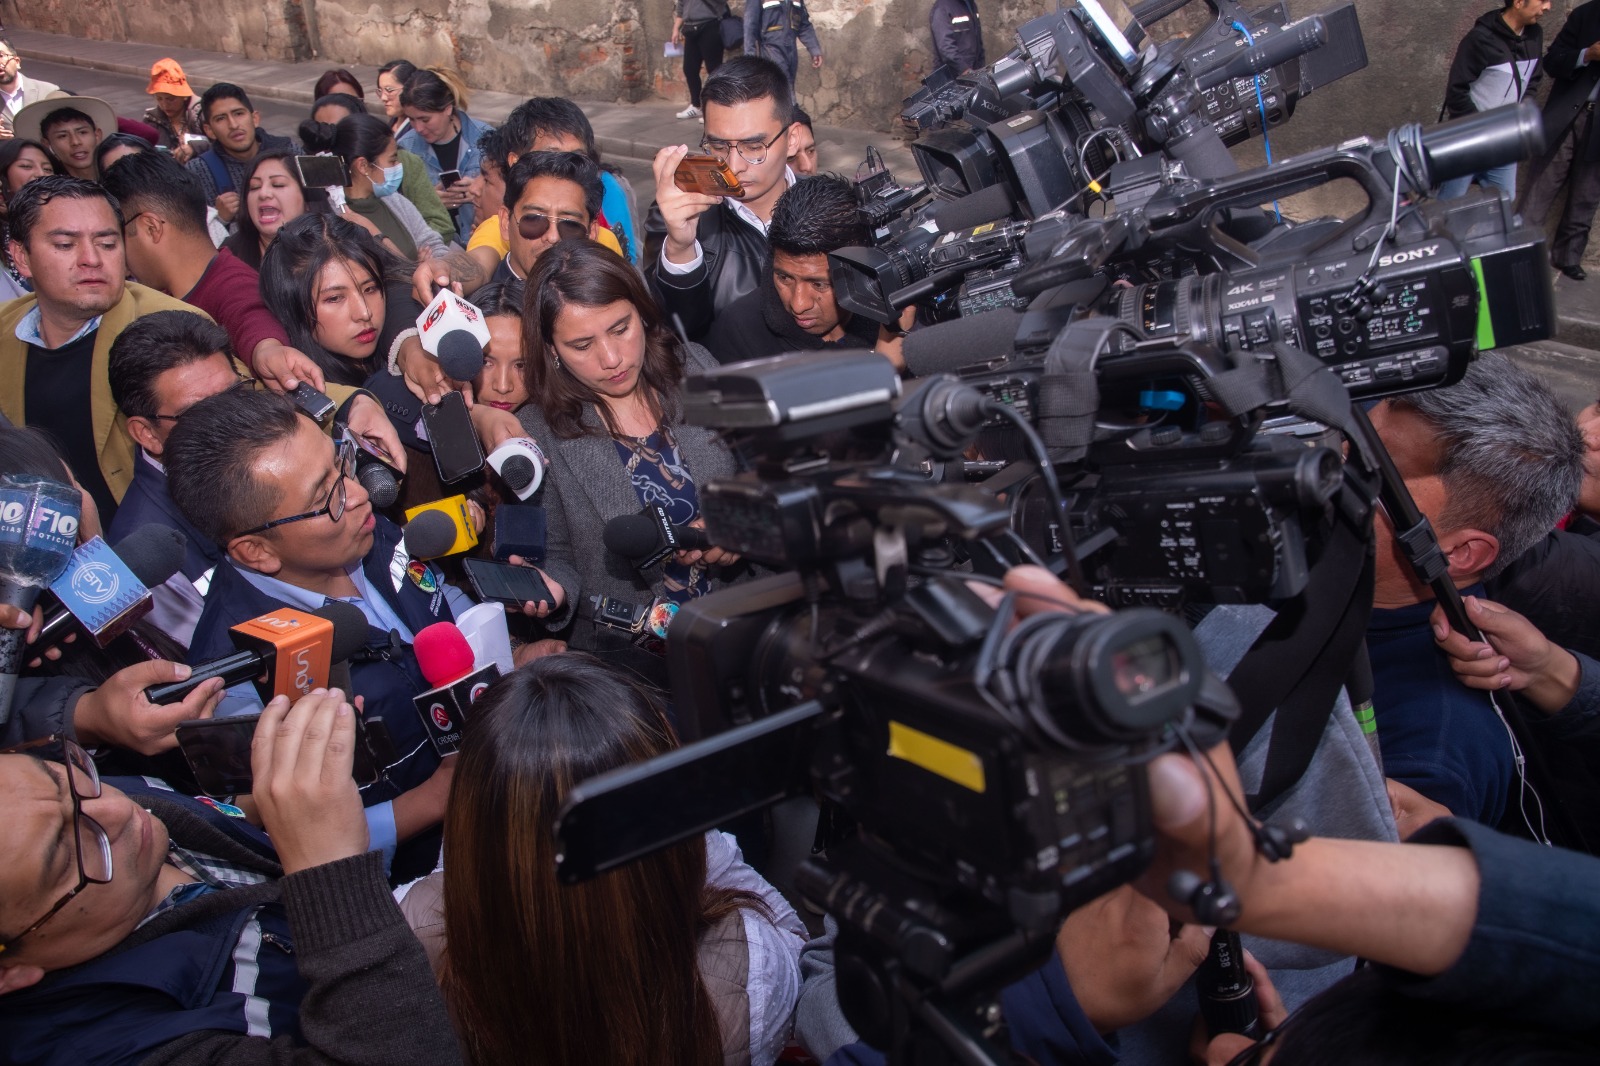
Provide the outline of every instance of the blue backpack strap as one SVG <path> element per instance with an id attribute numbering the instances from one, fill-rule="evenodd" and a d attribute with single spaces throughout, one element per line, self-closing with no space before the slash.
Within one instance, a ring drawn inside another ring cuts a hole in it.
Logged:
<path id="1" fill-rule="evenodd" d="M 218 194 L 235 191 L 234 185 L 230 174 L 225 164 L 220 157 L 221 149 L 215 145 L 209 150 L 200 156 L 212 176 Z"/>

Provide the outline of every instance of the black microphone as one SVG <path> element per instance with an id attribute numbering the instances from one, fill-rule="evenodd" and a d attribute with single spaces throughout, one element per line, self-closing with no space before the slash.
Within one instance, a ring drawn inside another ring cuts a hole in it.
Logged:
<path id="1" fill-rule="evenodd" d="M 986 223 L 1010 218 L 1015 206 L 1012 197 L 1004 185 L 997 184 L 989 186 L 953 200 L 937 204 L 933 207 L 932 216 L 939 229 L 944 232 L 960 231 Z"/>
<path id="2" fill-rule="evenodd" d="M 1430 181 L 1436 185 L 1453 178 L 1476 173 L 1498 166 L 1523 160 L 1543 151 L 1545 145 L 1541 112 L 1530 100 L 1472 114 L 1424 129 L 1421 135 L 1422 150 L 1427 159 Z"/>
<path id="3" fill-rule="evenodd" d="M 1009 356 L 1014 353 L 1016 339 L 1025 313 L 1016 311 L 992 311 L 920 328 L 908 334 L 902 342 L 907 370 L 915 377 L 951 372 L 959 368 Z"/>
<path id="4" fill-rule="evenodd" d="M 182 533 L 168 526 L 149 524 L 137 528 L 111 548 L 145 589 L 152 590 L 163 584 L 181 569 L 185 556 L 185 539 Z M 46 612 L 41 630 L 30 646 L 42 652 L 57 644 L 77 622 L 101 646 L 128 627 L 119 616 L 117 624 L 98 631 L 89 629 L 58 599 L 56 605 Z M 147 607 L 135 617 L 148 612 Z"/>
<path id="5" fill-rule="evenodd" d="M 372 505 L 380 509 L 390 507 L 399 497 L 399 478 L 397 472 L 382 460 L 358 447 L 356 458 L 356 479 L 368 493 Z"/>
<path id="6" fill-rule="evenodd" d="M 335 664 L 348 659 L 366 645 L 369 628 L 364 615 L 352 605 L 336 602 L 309 612 L 280 608 L 230 628 L 230 636 L 240 651 L 194 666 L 190 677 L 182 681 L 149 687 L 144 691 L 149 702 L 160 705 L 180 702 L 212 677 L 222 677 L 226 687 L 245 681 L 254 682 L 264 702 L 279 694 L 299 698 L 314 688 L 327 686 Z"/>
<path id="7" fill-rule="evenodd" d="M 1268 34 L 1257 44 L 1232 57 L 1222 65 L 1203 72 L 1195 78 L 1195 87 L 1202 91 L 1215 87 L 1235 78 L 1255 75 L 1327 44 L 1328 33 L 1325 21 L 1318 16 L 1313 15 L 1283 28 L 1280 32 Z"/>
<path id="8" fill-rule="evenodd" d="M 1213 935 L 1207 957 L 1196 974 L 1196 986 L 1201 1009 L 1209 1034 L 1213 1037 L 1223 1033 L 1234 1033 L 1253 1038 L 1259 1030 L 1259 1008 L 1252 979 L 1245 967 L 1243 950 L 1238 933 L 1222 928 Z"/>
<path id="9" fill-rule="evenodd" d="M 485 354 L 482 346 L 474 335 L 466 329 L 453 329 L 441 336 L 438 342 L 437 358 L 441 369 L 446 376 L 456 381 L 470 382 L 478 376 L 484 366 Z"/>
<path id="10" fill-rule="evenodd" d="M 704 550 L 713 546 L 703 530 L 695 527 L 674 525 L 668 518 L 664 506 L 650 505 L 639 513 L 617 516 L 607 521 L 603 534 L 603 541 L 607 549 L 628 559 L 638 569 L 648 569 L 672 553 L 681 550 Z"/>

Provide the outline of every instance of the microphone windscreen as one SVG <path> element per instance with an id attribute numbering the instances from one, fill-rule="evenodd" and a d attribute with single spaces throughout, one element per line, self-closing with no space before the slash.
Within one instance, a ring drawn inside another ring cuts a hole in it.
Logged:
<path id="1" fill-rule="evenodd" d="M 363 461 L 358 457 L 357 480 L 368 493 L 372 505 L 380 509 L 389 507 L 399 498 L 399 484 L 394 472 L 380 460 L 373 457 L 370 462 Z"/>
<path id="2" fill-rule="evenodd" d="M 474 654 L 465 636 L 453 622 L 438 622 L 424 628 L 416 633 L 413 648 L 420 668 L 429 685 L 434 688 L 449 684 L 471 672 L 474 667 Z"/>
<path id="3" fill-rule="evenodd" d="M 154 524 L 148 524 L 138 528 L 120 540 L 112 549 L 147 589 L 152 589 L 166 582 L 182 567 L 185 555 L 185 539 L 182 533 L 172 527 Z"/>
<path id="4" fill-rule="evenodd" d="M 470 382 L 476 378 L 483 368 L 485 358 L 483 348 L 471 333 L 463 329 L 455 329 L 444 334 L 438 342 L 438 358 L 441 370 L 452 380 Z"/>
<path id="5" fill-rule="evenodd" d="M 457 539 L 456 527 L 447 515 L 435 510 L 425 510 L 415 516 L 404 528 L 403 540 L 406 550 L 411 557 L 418 559 L 432 559 L 448 554 Z"/>
<path id="6" fill-rule="evenodd" d="M 328 620 L 333 626 L 330 663 L 345 662 L 368 643 L 369 625 L 363 612 L 353 604 L 341 601 L 332 601 L 310 613 Z"/>
<path id="7" fill-rule="evenodd" d="M 537 472 L 533 461 L 525 455 L 513 455 L 505 460 L 499 471 L 502 478 L 513 491 L 519 493 L 532 483 Z"/>
<path id="8" fill-rule="evenodd" d="M 603 543 L 607 549 L 626 558 L 635 559 L 650 555 L 657 549 L 661 538 L 656 522 L 644 514 L 635 513 L 617 516 L 607 521 L 603 534 Z"/>
<path id="9" fill-rule="evenodd" d="M 1013 353 L 1023 314 L 1015 311 L 992 311 L 960 318 L 915 330 L 903 339 L 903 352 L 907 368 L 913 376 L 919 377 L 948 372 L 970 365 L 1009 356 Z"/>
<path id="10" fill-rule="evenodd" d="M 986 223 L 1009 218 L 1014 211 L 1014 202 L 1004 185 L 995 184 L 954 200 L 942 203 L 934 207 L 932 215 L 941 232 L 962 230 Z"/>

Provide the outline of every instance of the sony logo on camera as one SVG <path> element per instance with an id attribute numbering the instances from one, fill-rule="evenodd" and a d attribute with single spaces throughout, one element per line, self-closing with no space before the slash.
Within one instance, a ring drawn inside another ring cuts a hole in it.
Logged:
<path id="1" fill-rule="evenodd" d="M 1440 245 L 1435 244 L 1397 252 L 1379 257 L 1378 264 L 1381 267 L 1436 257 Z"/>

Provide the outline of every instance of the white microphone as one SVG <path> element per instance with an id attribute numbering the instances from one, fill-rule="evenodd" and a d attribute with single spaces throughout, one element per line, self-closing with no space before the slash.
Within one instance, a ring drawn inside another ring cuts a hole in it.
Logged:
<path id="1" fill-rule="evenodd" d="M 516 494 L 519 500 L 525 500 L 532 496 L 541 485 L 547 461 L 542 451 L 534 440 L 524 437 L 508 439 L 489 454 L 486 460 Z"/>
<path id="2" fill-rule="evenodd" d="M 477 377 L 484 364 L 484 349 L 491 339 L 482 310 L 449 289 L 443 287 L 417 318 L 419 337 L 424 350 L 437 359 L 446 376 L 457 381 L 471 381 Z"/>
<path id="3" fill-rule="evenodd" d="M 503 675 L 511 673 L 514 667 L 505 610 L 499 603 L 482 603 L 473 606 L 456 618 L 456 623 L 473 652 L 475 668 L 479 669 L 490 664 L 495 664 Z"/>

